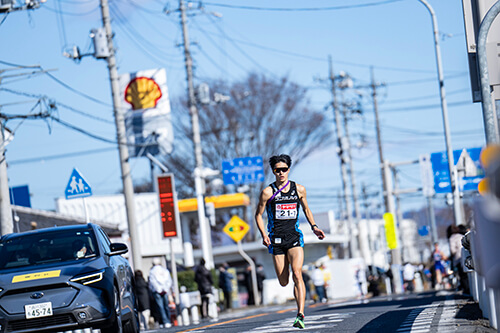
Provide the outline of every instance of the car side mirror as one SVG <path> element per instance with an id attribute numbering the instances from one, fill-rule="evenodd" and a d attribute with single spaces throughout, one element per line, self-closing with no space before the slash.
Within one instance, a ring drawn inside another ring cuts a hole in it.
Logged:
<path id="1" fill-rule="evenodd" d="M 111 243 L 110 246 L 111 251 L 109 252 L 108 256 L 120 255 L 124 254 L 128 252 L 128 248 L 126 244 L 120 243 Z"/>

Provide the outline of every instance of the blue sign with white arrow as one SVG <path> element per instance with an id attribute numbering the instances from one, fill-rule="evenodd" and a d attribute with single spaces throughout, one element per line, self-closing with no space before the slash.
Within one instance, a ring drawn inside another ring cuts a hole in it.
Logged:
<path id="1" fill-rule="evenodd" d="M 478 184 L 484 176 L 484 171 L 480 165 L 479 158 L 481 151 L 481 147 L 473 148 L 457 150 L 453 150 L 453 162 L 459 172 L 460 179 L 458 180 L 461 191 L 476 190 L 477 192 Z M 447 154 L 446 152 L 441 152 L 437 153 L 432 153 L 430 156 L 434 181 L 434 189 L 436 193 L 451 193 L 451 188 Z"/>
<path id="2" fill-rule="evenodd" d="M 257 156 L 251 157 L 236 158 L 232 160 L 224 160 L 222 163 L 223 176 L 223 180 L 225 185 L 229 185 L 234 184 L 239 185 L 252 183 L 263 182 L 265 178 L 264 177 L 263 160 L 261 156 Z"/>
<path id="3" fill-rule="evenodd" d="M 67 186 L 65 190 L 65 195 L 66 199 L 70 199 L 87 197 L 92 195 L 92 191 L 90 186 L 76 168 L 74 168 L 71 175 Z"/>

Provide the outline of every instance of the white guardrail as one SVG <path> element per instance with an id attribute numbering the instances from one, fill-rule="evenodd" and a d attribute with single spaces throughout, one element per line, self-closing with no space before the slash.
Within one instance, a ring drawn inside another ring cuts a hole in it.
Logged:
<path id="1" fill-rule="evenodd" d="M 470 291 L 474 300 L 478 303 L 484 317 L 489 319 L 490 326 L 496 329 L 500 333 L 500 329 L 498 325 L 498 319 L 500 315 L 500 216 L 500 206 L 495 198 L 487 198 L 478 204 L 476 211 L 473 229 L 463 238 L 462 243 L 463 244 L 462 265 L 468 274 L 469 280 Z M 472 263 L 467 263 L 467 257 L 472 258 Z"/>

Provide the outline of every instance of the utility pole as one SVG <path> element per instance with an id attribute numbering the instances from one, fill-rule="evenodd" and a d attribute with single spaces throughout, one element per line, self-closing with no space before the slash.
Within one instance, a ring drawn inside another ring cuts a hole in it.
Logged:
<path id="1" fill-rule="evenodd" d="M 402 224 L 403 218 L 401 208 L 400 196 L 399 189 L 399 185 L 398 172 L 395 166 L 390 167 L 392 170 L 394 182 L 394 194 L 396 206 L 396 221 L 398 221 L 399 226 L 398 230 L 399 232 L 401 227 L 402 229 Z M 400 231 L 399 233 L 398 231 L 399 238 L 398 236 L 398 243 L 400 244 L 402 261 L 405 257 L 405 251 L 404 238 Z"/>
<path id="2" fill-rule="evenodd" d="M 4 123 L 0 121 L 0 236 L 14 232 L 13 224 L 12 211 L 10 201 L 10 193 L 8 181 L 7 167 L 5 151 L 5 147 L 8 143 L 5 139 Z M 15 11 L 36 9 L 40 7 L 40 3 L 44 2 L 46 1 L 31 0 L 27 0 L 24 5 L 18 7 L 14 7 L 14 1 L 8 2 L 2 2 L 2 6 L 0 6 L 0 13 L 8 14 Z M 1 84 L 2 77 L 0 77 L 0 82 Z"/>
<path id="3" fill-rule="evenodd" d="M 385 210 L 387 213 L 391 213 L 396 220 L 394 200 L 392 190 L 392 183 L 390 175 L 388 162 L 384 160 L 381 135 L 378 110 L 377 93 L 377 85 L 375 81 L 373 66 L 371 69 L 371 83 L 373 103 L 375 118 L 376 133 L 381 171 L 382 179 L 383 191 Z M 395 279 L 396 293 L 402 292 L 402 285 L 399 272 L 402 262 L 400 247 L 399 246 L 391 250 L 391 255 L 393 268 L 393 274 Z M 396 222 L 395 230 L 397 239 L 399 239 L 399 233 Z"/>
<path id="4" fill-rule="evenodd" d="M 179 5 L 183 39 L 185 63 L 188 89 L 188 106 L 191 118 L 195 163 L 194 178 L 197 203 L 198 218 L 200 227 L 200 234 L 203 257 L 206 263 L 206 267 L 210 269 L 214 267 L 213 258 L 211 248 L 211 231 L 209 227 L 205 212 L 203 186 L 204 177 L 203 172 L 203 164 L 199 120 L 199 116 L 193 81 L 192 59 L 189 48 L 189 38 L 188 34 L 186 8 L 183 0 L 179 0 Z"/>
<path id="5" fill-rule="evenodd" d="M 109 54 L 106 59 L 108 66 L 111 88 L 114 114 L 117 133 L 117 138 L 124 195 L 130 240 L 132 260 L 135 269 L 141 269 L 141 256 L 139 240 L 137 229 L 135 213 L 134 193 L 129 162 L 129 154 L 127 145 L 125 125 L 123 109 L 120 108 L 121 102 L 118 75 L 116 65 L 115 50 L 113 46 L 113 34 L 111 26 L 111 22 L 109 13 L 108 0 L 100 0 L 103 25 L 106 33 L 107 43 Z"/>
<path id="6" fill-rule="evenodd" d="M 8 180 L 6 158 L 5 151 L 5 147 L 7 143 L 5 140 L 5 134 L 3 121 L 0 121 L 0 211 L 1 235 L 5 235 L 13 232 L 13 222 L 11 206 L 10 201 L 10 196 Z"/>
<path id="7" fill-rule="evenodd" d="M 355 175 L 354 171 L 352 155 L 350 138 L 348 122 L 349 120 L 348 114 L 352 111 L 345 107 L 344 99 L 344 95 L 342 92 L 343 116 L 343 124 L 345 136 L 345 150 L 347 154 L 348 166 L 349 170 L 349 174 L 351 182 L 351 188 L 352 196 L 354 204 L 354 209 L 356 225 L 358 229 L 358 235 L 356 239 L 356 249 L 358 249 L 362 257 L 366 259 L 365 254 L 363 250 L 365 248 L 366 240 L 365 238 L 361 237 L 360 230 L 360 222 L 362 218 L 361 213 L 357 192 L 357 188 Z"/>
<path id="8" fill-rule="evenodd" d="M 352 236 L 353 232 L 352 210 L 351 203 L 349 196 L 347 182 L 347 173 L 346 162 L 344 156 L 343 145 L 342 143 L 343 139 L 342 135 L 341 128 L 340 112 L 337 100 L 336 91 L 336 85 L 331 56 L 329 56 L 329 78 L 331 82 L 331 91 L 333 99 L 332 101 L 332 105 L 334 113 L 334 118 L 337 136 L 338 153 L 340 164 L 341 171 L 343 192 L 345 205 L 347 214 L 348 227 L 349 243 L 349 255 L 351 258 L 355 255 Z"/>
<path id="9" fill-rule="evenodd" d="M 371 231 L 369 212 L 369 207 L 368 196 L 365 184 L 362 184 L 362 192 L 365 211 L 365 217 L 367 228 L 368 239 L 370 255 L 371 263 L 371 273 L 373 276 L 377 276 L 377 272 L 375 264 L 374 253 L 375 251 L 374 242 Z"/>
<path id="10" fill-rule="evenodd" d="M 450 182 L 453 199 L 453 203 L 455 222 L 456 225 L 464 224 L 460 194 L 460 190 L 458 184 L 457 170 L 454 164 L 453 152 L 451 144 L 451 137 L 448 118 L 447 104 L 445 94 L 444 78 L 442 66 L 439 39 L 439 32 L 437 19 L 433 9 L 426 0 L 418 0 L 424 5 L 431 15 L 434 41 L 436 62 L 438 75 L 440 98 L 445 138 L 445 143 L 448 160 L 448 167 L 450 178 Z"/>

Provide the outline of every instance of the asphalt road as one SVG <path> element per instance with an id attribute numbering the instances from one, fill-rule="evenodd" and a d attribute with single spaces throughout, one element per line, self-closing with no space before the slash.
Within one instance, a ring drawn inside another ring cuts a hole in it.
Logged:
<path id="1" fill-rule="evenodd" d="M 489 327 L 487 320 L 481 319 L 481 315 L 476 304 L 469 299 L 451 291 L 441 291 L 389 297 L 387 296 L 362 300 L 342 301 L 307 305 L 305 322 L 306 328 L 301 331 L 317 332 L 382 332 L 413 333 L 436 332 L 442 333 L 451 332 L 478 332 L 493 333 L 497 331 Z M 197 333 L 208 332 L 240 333 L 247 332 L 296 332 L 300 330 L 292 326 L 297 311 L 293 303 L 283 305 L 258 307 L 234 310 L 230 313 L 221 313 L 217 321 L 206 321 L 196 325 L 157 330 L 151 330 L 148 332 L 193 332 Z"/>

